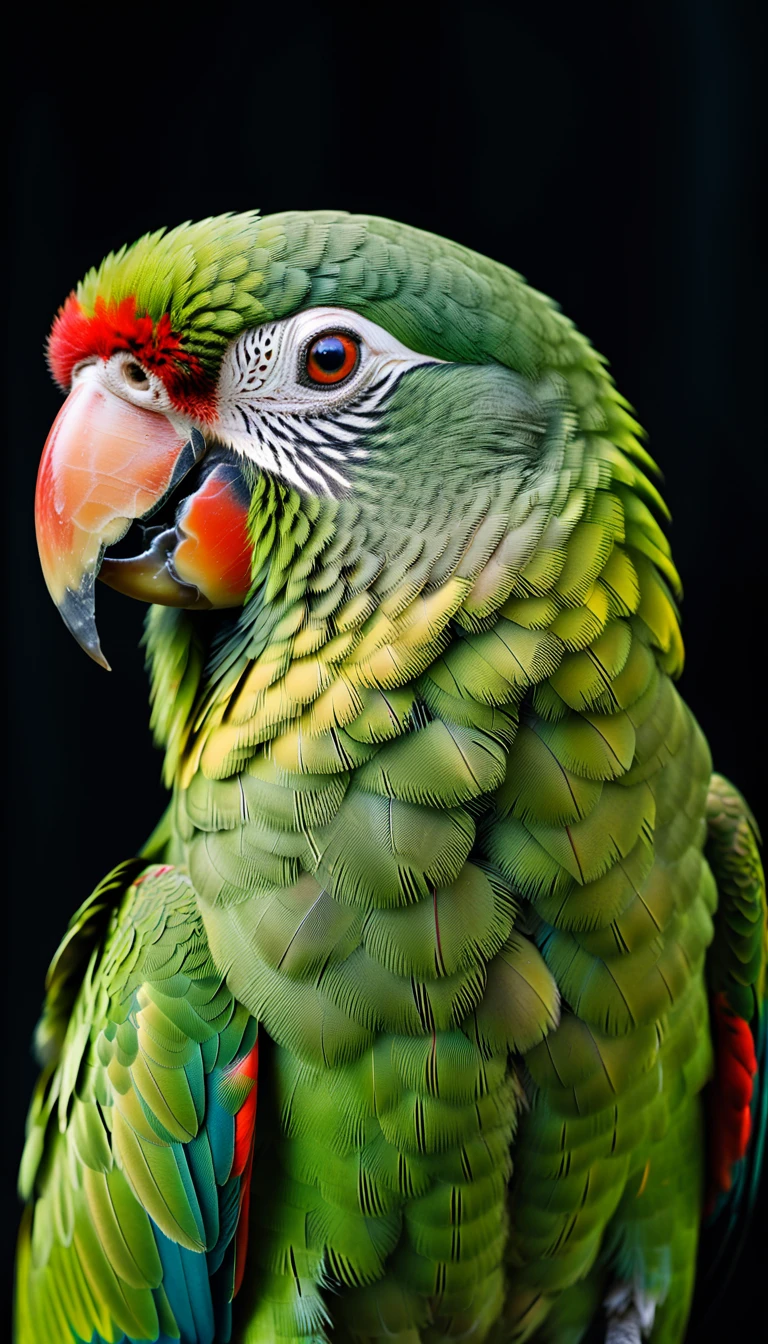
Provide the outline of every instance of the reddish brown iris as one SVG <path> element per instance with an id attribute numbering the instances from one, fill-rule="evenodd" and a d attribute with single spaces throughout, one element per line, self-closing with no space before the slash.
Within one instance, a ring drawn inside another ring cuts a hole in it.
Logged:
<path id="1" fill-rule="evenodd" d="M 310 381 L 317 384 L 330 385 L 338 384 L 350 376 L 357 366 L 359 355 L 359 347 L 357 342 L 352 336 L 342 332 L 329 332 L 315 339 L 308 349 L 306 356 L 306 374 Z"/>

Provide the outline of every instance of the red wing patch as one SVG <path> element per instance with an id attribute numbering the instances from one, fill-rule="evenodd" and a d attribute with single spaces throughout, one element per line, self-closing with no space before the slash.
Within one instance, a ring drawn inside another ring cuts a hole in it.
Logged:
<path id="1" fill-rule="evenodd" d="M 238 1292 L 242 1283 L 246 1262 L 248 1235 L 249 1209 L 257 1104 L 258 1039 L 252 1048 L 236 1067 L 235 1071 L 241 1078 L 253 1080 L 253 1085 L 235 1118 L 235 1144 L 232 1177 L 242 1176 L 239 1201 L 239 1211 L 235 1247 L 235 1267 L 234 1296 Z"/>
<path id="2" fill-rule="evenodd" d="M 715 1054 L 715 1077 L 710 1088 L 709 1109 L 709 1187 L 705 1213 L 710 1214 L 719 1196 L 730 1191 L 734 1166 L 744 1157 L 749 1143 L 751 1124 L 751 1104 L 757 1067 L 754 1039 L 749 1024 L 730 1009 L 725 993 L 717 993 L 711 1001 Z"/>

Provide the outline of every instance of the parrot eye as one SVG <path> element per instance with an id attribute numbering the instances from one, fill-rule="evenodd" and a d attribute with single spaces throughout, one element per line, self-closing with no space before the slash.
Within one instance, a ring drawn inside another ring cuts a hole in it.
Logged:
<path id="1" fill-rule="evenodd" d="M 335 331 L 325 333 L 313 340 L 305 352 L 304 369 L 307 380 L 313 384 L 328 385 L 337 385 L 349 377 L 357 369 L 360 353 L 360 345 L 357 338 L 348 333 Z"/>
<path id="2" fill-rule="evenodd" d="M 123 378 L 127 385 L 134 390 L 141 391 L 150 389 L 150 382 L 148 374 L 140 364 L 132 360 L 128 360 L 122 364 L 121 369 Z"/>

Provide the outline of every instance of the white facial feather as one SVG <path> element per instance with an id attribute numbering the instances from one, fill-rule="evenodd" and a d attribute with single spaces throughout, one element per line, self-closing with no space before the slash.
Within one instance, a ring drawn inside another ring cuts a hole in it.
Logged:
<path id="1" fill-rule="evenodd" d="M 261 469 L 277 475 L 298 488 L 315 494 L 340 495 L 350 486 L 345 464 L 367 458 L 366 433 L 376 426 L 379 407 L 400 376 L 409 368 L 441 361 L 415 353 L 375 323 L 343 308 L 318 307 L 244 333 L 229 346 L 222 364 L 218 386 L 218 416 L 214 431 L 220 440 L 251 459 Z M 309 383 L 304 372 L 307 350 L 319 336 L 337 331 L 352 335 L 359 343 L 360 357 L 354 372 L 342 382 L 328 386 Z"/>

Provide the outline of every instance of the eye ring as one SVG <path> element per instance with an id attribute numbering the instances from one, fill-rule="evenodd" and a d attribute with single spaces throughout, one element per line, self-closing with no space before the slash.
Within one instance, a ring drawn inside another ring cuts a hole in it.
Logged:
<path id="1" fill-rule="evenodd" d="M 323 386 L 335 386 L 347 380 L 358 368 L 360 356 L 360 339 L 352 333 L 340 330 L 329 330 L 314 337 L 306 348 L 303 357 L 303 375 L 309 384 Z"/>

